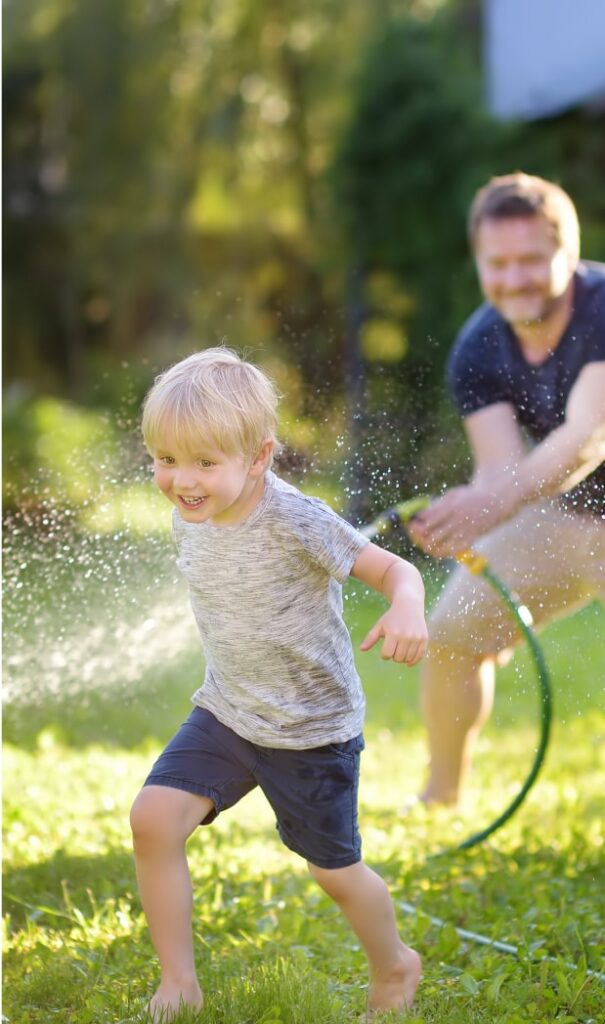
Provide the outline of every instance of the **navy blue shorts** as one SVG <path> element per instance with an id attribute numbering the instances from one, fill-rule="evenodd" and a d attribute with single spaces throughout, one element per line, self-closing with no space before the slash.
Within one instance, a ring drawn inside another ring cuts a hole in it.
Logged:
<path id="1" fill-rule="evenodd" d="M 259 785 L 277 816 L 276 826 L 283 842 L 290 849 L 318 867 L 333 869 L 351 865 L 361 860 L 361 840 L 358 827 L 357 806 L 360 755 L 364 745 L 362 735 L 348 741 L 304 750 L 280 749 L 258 746 L 240 737 L 221 723 L 207 710 L 196 706 L 153 766 L 144 785 L 162 785 L 209 797 L 215 807 L 200 824 L 209 824 L 222 811 L 234 805 L 245 795 Z"/>

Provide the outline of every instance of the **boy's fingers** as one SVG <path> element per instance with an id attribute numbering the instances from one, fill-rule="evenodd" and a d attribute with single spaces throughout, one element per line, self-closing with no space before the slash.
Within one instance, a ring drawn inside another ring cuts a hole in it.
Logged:
<path id="1" fill-rule="evenodd" d="M 425 655 L 427 647 L 427 641 L 421 640 L 416 643 L 409 653 L 408 664 L 414 665 L 420 661 Z"/>
<path id="2" fill-rule="evenodd" d="M 394 654 L 394 660 L 398 663 L 407 663 L 409 660 L 408 651 L 409 653 L 409 646 L 407 641 L 400 641 L 397 646 L 396 650 Z"/>
<path id="3" fill-rule="evenodd" d="M 371 649 L 378 641 L 382 635 L 381 630 L 379 626 L 374 626 L 368 633 L 360 645 L 360 650 L 365 651 Z"/>
<path id="4" fill-rule="evenodd" d="M 395 657 L 397 650 L 397 641 L 392 638 L 386 637 L 381 650 L 381 658 L 385 660 L 390 660 Z"/>
<path id="5" fill-rule="evenodd" d="M 425 640 L 397 640 L 393 637 L 386 637 L 381 624 L 376 624 L 369 632 L 360 645 L 361 651 L 368 651 L 384 636 L 384 642 L 380 652 L 382 660 L 393 660 L 398 663 L 404 663 L 408 665 L 414 665 L 422 658 L 426 651 L 427 644 Z"/>
<path id="6" fill-rule="evenodd" d="M 425 652 L 425 641 L 403 641 L 398 644 L 394 659 L 399 663 L 404 663 L 410 666 L 415 665 L 422 657 Z"/>
<path id="7" fill-rule="evenodd" d="M 404 641 L 398 647 L 396 661 L 409 665 L 414 664 L 414 654 L 416 646 L 413 642 Z"/>

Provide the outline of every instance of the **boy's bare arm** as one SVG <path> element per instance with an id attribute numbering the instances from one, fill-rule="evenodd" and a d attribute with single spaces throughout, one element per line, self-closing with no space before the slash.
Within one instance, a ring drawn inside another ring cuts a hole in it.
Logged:
<path id="1" fill-rule="evenodd" d="M 419 572 L 413 565 L 371 543 L 362 550 L 351 571 L 351 575 L 383 595 L 390 603 L 390 608 L 377 622 L 367 635 L 361 645 L 361 650 L 367 651 L 382 638 L 381 658 L 411 665 L 416 664 L 425 654 L 428 641 L 428 635 L 424 612 L 424 586 Z"/>

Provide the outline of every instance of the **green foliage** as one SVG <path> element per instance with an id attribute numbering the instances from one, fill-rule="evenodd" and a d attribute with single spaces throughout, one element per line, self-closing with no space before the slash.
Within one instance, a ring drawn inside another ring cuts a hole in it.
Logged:
<path id="1" fill-rule="evenodd" d="M 84 7 L 59 0 L 32 0 L 25 4 L 9 4 L 5 20 L 6 150 L 8 177 L 7 228 L 11 251 L 7 282 L 10 299 L 8 315 L 12 336 L 8 373 L 79 394 L 91 386 L 88 352 L 108 344 L 115 354 L 125 353 L 139 322 L 164 309 L 169 294 L 192 285 L 178 224 L 194 184 L 195 97 L 175 105 L 169 82 L 181 62 L 177 42 L 187 30 L 178 5 L 170 5 L 152 15 L 140 0 L 91 2 Z M 171 157 L 177 143 L 183 160 Z"/>
<path id="2" fill-rule="evenodd" d="M 6 235 L 11 256 L 5 291 L 12 343 L 7 354 L 8 379 L 27 379 L 39 390 L 52 389 L 86 400 L 95 386 L 94 367 L 99 354 L 108 353 L 116 368 L 125 355 L 152 357 L 159 363 L 227 336 L 234 345 L 291 349 L 307 383 L 322 383 L 327 360 L 337 352 L 341 297 L 334 294 L 333 242 L 320 179 L 346 92 L 347 68 L 373 15 L 362 2 L 332 4 L 315 0 L 302 11 L 298 5 L 232 0 L 220 4 L 189 2 L 149 5 L 138 0 L 94 0 L 82 7 L 67 0 L 27 0 L 6 5 L 4 30 Z M 329 24 L 336 14 L 343 34 L 333 35 Z"/>
<path id="3" fill-rule="evenodd" d="M 4 481 L 5 508 L 17 506 L 35 508 L 45 503 L 66 507 L 83 505 L 102 492 L 108 476 L 108 464 L 115 473 L 120 473 L 118 436 L 112 419 L 108 413 L 84 409 L 68 401 L 48 397 L 24 402 L 16 400 L 6 402 L 4 425 L 5 472 Z"/>
<path id="4" fill-rule="evenodd" d="M 442 368 L 444 354 L 457 327 L 458 306 L 454 298 L 462 289 L 468 294 L 471 279 L 464 223 L 470 195 L 488 173 L 488 143 L 495 131 L 479 103 L 468 37 L 452 47 L 453 29 L 435 22 L 420 22 L 410 17 L 390 23 L 369 49 L 357 89 L 357 101 L 352 118 L 341 144 L 335 168 L 335 182 L 354 257 L 370 277 L 378 271 L 397 275 L 401 289 L 408 297 L 407 308 L 399 314 L 410 340 L 405 367 L 426 372 L 433 381 Z M 397 310 L 382 309 L 397 318 Z"/>

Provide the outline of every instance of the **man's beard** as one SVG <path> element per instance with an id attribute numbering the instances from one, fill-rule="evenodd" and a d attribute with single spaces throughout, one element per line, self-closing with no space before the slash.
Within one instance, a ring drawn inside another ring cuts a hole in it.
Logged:
<path id="1" fill-rule="evenodd" d="M 565 300 L 565 293 L 555 296 L 536 296 L 536 300 L 539 300 L 539 308 L 537 311 L 525 316 L 521 314 L 517 315 L 504 314 L 505 318 L 513 327 L 517 324 L 524 327 L 537 328 L 546 323 L 557 314 L 564 304 Z M 502 303 L 503 307 L 507 305 L 506 301 Z M 528 293 L 532 295 L 535 293 Z"/>

